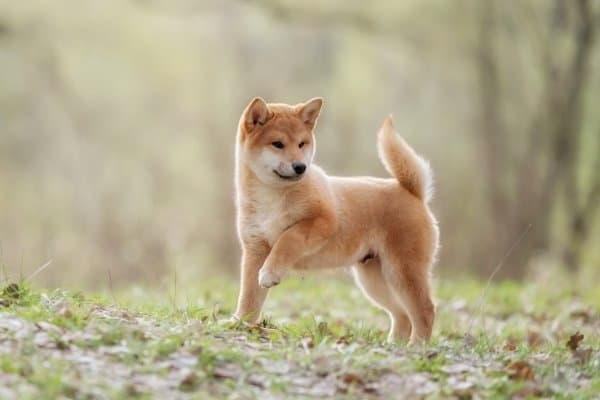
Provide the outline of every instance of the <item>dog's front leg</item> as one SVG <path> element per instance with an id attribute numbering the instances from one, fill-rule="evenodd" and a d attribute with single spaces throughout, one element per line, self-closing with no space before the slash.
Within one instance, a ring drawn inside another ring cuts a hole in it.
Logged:
<path id="1" fill-rule="evenodd" d="M 316 252 L 325 244 L 327 239 L 335 232 L 335 221 L 331 218 L 321 217 L 317 217 L 300 221 L 283 232 L 274 245 L 262 268 L 260 269 L 258 282 L 261 287 L 268 288 L 278 284 L 288 271 L 302 258 Z"/>
<path id="2" fill-rule="evenodd" d="M 241 266 L 241 276 L 240 289 L 236 311 L 234 315 L 236 319 L 243 320 L 254 324 L 259 318 L 261 309 L 266 297 L 268 290 L 258 286 L 258 280 L 259 270 L 269 255 L 270 248 L 266 242 L 257 241 L 247 243 L 243 243 L 243 252 Z"/>

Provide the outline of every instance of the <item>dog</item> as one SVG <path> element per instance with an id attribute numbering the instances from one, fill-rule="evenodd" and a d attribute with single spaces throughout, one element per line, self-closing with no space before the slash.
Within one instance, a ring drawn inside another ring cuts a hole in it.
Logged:
<path id="1" fill-rule="evenodd" d="M 316 147 L 315 129 L 323 104 L 321 97 L 294 105 L 267 102 L 258 96 L 243 111 L 237 130 L 235 178 L 238 235 L 242 248 L 240 291 L 234 318 L 254 324 L 258 319 L 269 288 L 279 284 L 288 272 L 340 267 L 351 267 L 357 284 L 371 301 L 389 314 L 391 322 L 388 339 L 420 343 L 430 340 L 435 316 L 435 309 L 430 282 L 430 271 L 438 249 L 439 233 L 436 220 L 428 206 L 432 191 L 432 174 L 428 163 L 422 158 L 395 132 L 391 115 L 386 118 L 378 134 L 378 150 L 380 159 L 393 178 L 329 176 L 313 162 Z"/>

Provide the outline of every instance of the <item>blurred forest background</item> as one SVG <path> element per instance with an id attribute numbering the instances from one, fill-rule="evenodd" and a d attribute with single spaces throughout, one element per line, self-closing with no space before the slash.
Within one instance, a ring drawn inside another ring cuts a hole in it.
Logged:
<path id="1" fill-rule="evenodd" d="M 33 1 L 1 0 L 0 11 L 0 262 L 9 276 L 27 276 L 51 258 L 53 264 L 35 279 L 47 286 L 106 286 L 109 272 L 115 285 L 133 282 L 151 284 L 175 273 L 187 280 L 217 275 L 237 277 L 239 252 L 234 225 L 233 186 L 233 154 L 236 125 L 241 112 L 252 97 L 260 95 L 270 101 L 295 103 L 320 95 L 326 101 L 317 132 L 317 161 L 331 174 L 387 176 L 376 156 L 375 134 L 386 113 L 392 112 L 401 134 L 432 163 L 437 183 L 433 208 L 440 221 L 443 245 L 436 273 L 442 276 L 471 275 L 487 277 L 513 246 L 500 275 L 523 280 L 545 271 L 568 271 L 583 280 L 599 278 L 600 248 L 600 0 L 521 0 L 292 1 L 175 0 Z"/>

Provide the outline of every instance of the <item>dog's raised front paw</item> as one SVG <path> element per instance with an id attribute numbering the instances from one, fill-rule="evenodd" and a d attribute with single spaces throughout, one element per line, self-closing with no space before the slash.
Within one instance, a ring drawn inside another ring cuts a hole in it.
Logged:
<path id="1" fill-rule="evenodd" d="M 262 268 L 259 272 L 259 276 L 258 280 L 259 286 L 265 288 L 269 288 L 279 284 L 281 280 L 281 276 L 280 276 L 272 271 L 265 269 L 267 268 Z"/>

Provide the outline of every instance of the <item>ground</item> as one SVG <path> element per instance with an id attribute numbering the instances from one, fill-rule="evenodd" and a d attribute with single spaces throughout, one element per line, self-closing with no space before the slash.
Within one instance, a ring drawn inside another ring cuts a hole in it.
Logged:
<path id="1" fill-rule="evenodd" d="M 36 290 L 26 283 L 6 284 L 0 293 L 0 399 L 99 398 L 195 398 L 199 399 L 218 398 L 461 398 L 600 398 L 600 290 L 577 290 L 565 285 L 499 283 L 484 289 L 484 285 L 470 280 L 445 280 L 437 286 L 438 318 L 432 343 L 421 347 L 386 343 L 387 316 L 369 303 L 351 283 L 343 279 L 289 279 L 272 290 L 261 325 L 252 327 L 224 321 L 231 313 L 237 290 L 235 282 L 213 279 L 196 288 L 155 290 L 132 288 L 96 295 L 60 290 L 50 291 Z"/>

